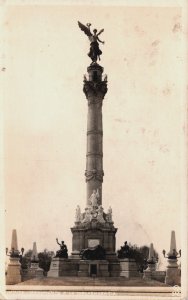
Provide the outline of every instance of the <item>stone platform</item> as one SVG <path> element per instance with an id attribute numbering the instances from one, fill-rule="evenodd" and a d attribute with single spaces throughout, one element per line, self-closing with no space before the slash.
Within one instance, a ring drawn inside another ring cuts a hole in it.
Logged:
<path id="1" fill-rule="evenodd" d="M 146 281 L 141 278 L 137 278 L 131 279 L 129 280 L 123 277 L 97 277 L 78 277 L 75 276 L 71 277 L 62 277 L 57 278 L 47 277 L 40 279 L 35 278 L 18 284 L 17 286 L 36 286 L 34 285 L 43 286 L 82 286 L 86 287 L 93 286 L 104 286 L 108 287 L 109 290 L 111 286 L 115 287 L 121 287 L 128 286 L 132 287 L 136 286 L 143 287 L 167 287 L 166 283 L 159 282 L 155 280 Z"/>
<path id="2" fill-rule="evenodd" d="M 143 299 L 172 300 L 180 300 L 181 295 L 179 294 L 177 295 L 173 294 L 173 287 L 163 286 L 157 286 L 153 285 L 147 286 L 140 286 L 133 284 L 135 285 L 115 286 L 111 285 L 105 286 L 97 286 L 92 285 L 88 286 L 68 286 L 60 284 L 58 285 L 31 285 L 20 285 L 8 286 L 5 294 L 3 295 L 5 299 L 28 299 L 33 300 L 33 296 L 34 294 L 36 299 L 48 299 L 52 300 L 61 299 L 75 299 L 79 300 L 88 299 L 102 300 L 117 299 L 122 300 L 139 299 Z"/>
<path id="3" fill-rule="evenodd" d="M 56 278 L 61 277 L 71 276 L 86 277 L 124 277 L 128 279 L 136 277 L 141 277 L 137 269 L 136 263 L 134 259 L 118 259 L 117 257 L 113 261 L 104 259 L 105 260 L 87 260 L 68 258 L 62 258 L 54 257 L 51 262 L 50 269 L 47 276 Z"/>

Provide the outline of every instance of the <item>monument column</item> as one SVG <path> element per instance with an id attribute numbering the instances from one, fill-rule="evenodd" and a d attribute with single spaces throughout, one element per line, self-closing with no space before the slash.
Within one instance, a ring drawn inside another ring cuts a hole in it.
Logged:
<path id="1" fill-rule="evenodd" d="M 89 75 L 84 77 L 84 85 L 83 90 L 85 94 L 88 101 L 88 108 L 87 131 L 87 144 L 86 165 L 86 169 L 85 173 L 87 186 L 87 205 L 91 203 L 89 203 L 89 199 L 93 192 L 93 190 L 98 191 L 98 205 L 102 205 L 102 185 L 104 173 L 103 170 L 103 137 L 102 114 L 102 106 L 104 97 L 107 91 L 107 78 L 102 79 L 103 68 L 96 63 L 92 63 L 87 69 Z"/>

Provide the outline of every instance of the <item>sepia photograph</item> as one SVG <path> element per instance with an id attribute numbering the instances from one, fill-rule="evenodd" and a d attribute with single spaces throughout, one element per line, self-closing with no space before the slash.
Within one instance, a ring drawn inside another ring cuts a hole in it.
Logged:
<path id="1" fill-rule="evenodd" d="M 2 95 L 1 112 L 1 208 L 1 299 L 172 299 L 188 299 L 187 282 L 188 271 L 187 258 L 187 59 L 187 1 L 134 1 L 59 1 L 10 1 L 1 2 L 1 76 Z"/>

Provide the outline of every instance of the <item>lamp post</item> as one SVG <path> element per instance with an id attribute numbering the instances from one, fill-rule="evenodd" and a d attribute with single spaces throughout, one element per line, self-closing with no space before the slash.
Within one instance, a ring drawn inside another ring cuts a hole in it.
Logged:
<path id="1" fill-rule="evenodd" d="M 21 250 L 22 251 L 20 251 L 14 248 L 14 247 L 9 251 L 8 248 L 7 246 L 6 249 L 6 256 L 8 256 L 12 258 L 20 258 L 21 261 L 24 252 L 24 248 L 22 246 Z M 9 253 L 8 255 L 8 250 L 9 252 Z M 21 255 L 20 253 L 21 252 Z"/>

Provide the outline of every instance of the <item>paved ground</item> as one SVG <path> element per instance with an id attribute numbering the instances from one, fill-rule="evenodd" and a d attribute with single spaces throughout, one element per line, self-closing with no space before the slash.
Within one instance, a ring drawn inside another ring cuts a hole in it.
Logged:
<path id="1" fill-rule="evenodd" d="M 146 281 L 141 278 L 137 278 L 129 280 L 121 277 L 121 278 L 110 277 L 104 278 L 99 278 L 81 277 L 83 278 L 75 277 L 64 277 L 58 278 L 46 277 L 42 279 L 36 279 L 38 278 L 28 280 L 20 283 L 19 285 L 30 285 L 51 286 L 131 286 L 135 286 L 162 287 L 167 287 L 167 285 L 163 283 L 159 282 L 155 280 Z"/>

